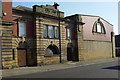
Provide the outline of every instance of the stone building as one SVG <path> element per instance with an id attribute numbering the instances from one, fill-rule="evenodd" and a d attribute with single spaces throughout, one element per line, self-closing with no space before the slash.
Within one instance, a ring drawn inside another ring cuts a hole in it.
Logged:
<path id="1" fill-rule="evenodd" d="M 67 48 L 67 43 L 71 41 L 66 40 L 66 36 L 64 16 L 64 12 L 62 12 L 57 9 L 56 10 L 54 6 L 48 5 L 44 6 L 42 5 L 40 6 L 37 5 L 33 6 L 33 9 L 22 6 L 18 6 L 15 8 L 13 8 L 13 15 L 14 19 L 12 20 L 17 24 L 14 24 L 13 29 L 13 35 L 14 37 L 12 39 L 13 43 L 12 46 L 15 56 L 18 56 L 16 57 L 15 58 L 15 63 L 19 63 L 19 61 L 21 60 L 21 56 L 22 57 L 23 63 L 20 63 L 19 66 L 31 65 L 35 65 L 48 64 L 57 63 L 61 61 L 65 61 L 67 60 L 66 55 Z M 61 55 L 60 52 L 60 46 L 61 48 Z M 59 37 L 60 35 L 61 39 L 60 41 Z M 24 26 L 22 27 L 20 27 L 20 26 Z M 59 28 L 60 25 L 60 30 Z M 18 24 L 19 26 L 18 28 Z M 24 57 L 23 56 L 24 53 Z M 23 59 L 24 58 L 24 61 Z M 25 62 L 27 63 L 24 63 Z"/>
<path id="2" fill-rule="evenodd" d="M 8 26 L 4 25 L 3 24 L 4 30 L 2 37 L 2 64 L 3 68 L 8 68 L 26 66 L 40 65 L 47 64 L 51 64 L 63 62 L 68 61 L 78 61 L 93 60 L 100 59 L 111 58 L 115 56 L 115 46 L 114 42 L 113 25 L 106 21 L 102 18 L 98 16 L 85 15 L 77 14 L 65 17 L 64 16 L 64 12 L 63 12 L 58 9 L 57 8 L 58 4 L 56 3 L 53 5 L 34 5 L 33 8 L 23 7 L 25 6 L 19 6 L 12 8 L 11 3 L 10 3 L 4 8 L 5 10 L 8 6 L 10 7 L 8 11 L 10 11 L 11 15 L 8 15 L 10 20 L 5 19 L 12 22 L 9 22 Z M 6 13 L 8 12 L 4 11 L 2 11 Z M 7 32 L 6 30 L 7 27 Z"/>
<path id="3" fill-rule="evenodd" d="M 74 15 L 66 17 L 66 19 L 70 19 L 70 20 L 72 24 L 67 26 L 70 26 L 71 32 L 71 38 L 73 51 L 72 51 L 75 56 L 71 56 L 74 57 L 76 57 L 74 58 L 80 61 L 101 59 L 104 58 L 104 59 L 107 58 L 115 57 L 115 45 L 114 40 L 115 42 L 114 38 L 113 25 L 108 22 L 102 18 L 98 16 L 86 15 L 81 14 L 78 14 Z"/>

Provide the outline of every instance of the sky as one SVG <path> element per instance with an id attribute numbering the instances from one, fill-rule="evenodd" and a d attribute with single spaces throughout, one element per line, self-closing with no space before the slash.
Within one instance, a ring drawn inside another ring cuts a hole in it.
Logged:
<path id="1" fill-rule="evenodd" d="M 69 16 L 75 14 L 79 14 L 92 15 L 99 16 L 101 17 L 110 23 L 114 25 L 113 26 L 115 34 L 116 36 L 118 33 L 118 3 L 117 1 L 113 2 L 115 1 L 112 1 L 108 2 L 110 1 L 104 2 L 98 2 L 90 1 L 92 2 L 88 1 L 90 2 L 87 1 L 83 2 L 82 0 L 81 2 L 79 1 L 77 2 L 57 2 L 60 6 L 59 5 L 59 10 L 63 11 L 64 13 L 65 11 L 65 16 Z M 19 5 L 20 5 L 32 8 L 33 5 L 45 5 L 47 4 L 52 5 L 55 3 L 53 2 L 42 2 L 44 1 L 40 2 L 41 1 L 37 2 L 33 1 L 35 2 L 19 2 L 15 1 L 17 2 L 13 2 L 13 7 L 15 7 Z"/>

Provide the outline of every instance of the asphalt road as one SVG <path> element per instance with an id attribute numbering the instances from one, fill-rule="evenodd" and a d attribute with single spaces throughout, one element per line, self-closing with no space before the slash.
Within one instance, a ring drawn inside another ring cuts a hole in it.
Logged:
<path id="1" fill-rule="evenodd" d="M 72 68 L 60 70 L 51 71 L 45 72 L 41 72 L 30 74 L 16 76 L 8 77 L 11 78 L 118 78 L 120 67 L 119 65 L 118 67 L 118 62 L 117 60 L 115 61 L 102 63 L 89 65 L 80 66 Z"/>

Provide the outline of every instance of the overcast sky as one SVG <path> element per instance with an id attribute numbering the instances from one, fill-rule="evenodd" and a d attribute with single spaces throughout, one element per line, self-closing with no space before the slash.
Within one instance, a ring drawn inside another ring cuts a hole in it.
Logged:
<path id="1" fill-rule="evenodd" d="M 65 12 L 65 16 L 67 16 L 75 14 L 81 14 L 92 15 L 99 16 L 106 20 L 112 24 L 113 24 L 115 34 L 117 35 L 118 33 L 118 2 L 108 2 L 110 1 L 106 2 L 97 2 L 91 1 L 93 2 L 86 2 L 88 1 L 84 2 L 80 2 L 81 1 L 77 2 L 58 2 L 59 6 L 60 4 L 59 9 L 64 12 Z M 31 9 L 33 5 L 44 5 L 48 4 L 53 5 L 54 2 L 13 2 L 13 7 L 15 7 L 19 5 L 24 5 L 22 6 L 31 7 Z"/>

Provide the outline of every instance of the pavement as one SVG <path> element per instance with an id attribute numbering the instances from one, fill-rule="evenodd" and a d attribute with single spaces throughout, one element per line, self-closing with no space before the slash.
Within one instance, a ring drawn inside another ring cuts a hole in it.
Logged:
<path id="1" fill-rule="evenodd" d="M 68 62 L 56 64 L 48 65 L 39 66 L 31 67 L 22 67 L 11 69 L 6 69 L 0 70 L 0 76 L 2 72 L 2 77 L 16 76 L 19 75 L 31 74 L 32 73 L 43 72 L 57 70 L 65 69 L 78 67 L 81 66 L 86 66 L 96 64 L 108 62 L 111 62 L 117 60 L 118 62 L 118 58 L 117 57 L 115 58 L 106 59 L 96 60 L 86 61 L 72 62 Z"/>

